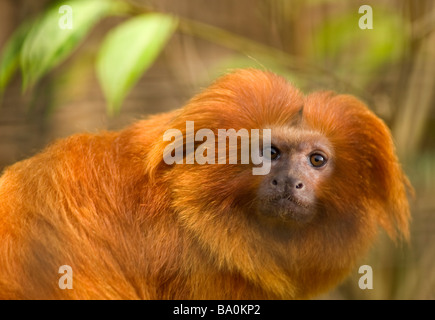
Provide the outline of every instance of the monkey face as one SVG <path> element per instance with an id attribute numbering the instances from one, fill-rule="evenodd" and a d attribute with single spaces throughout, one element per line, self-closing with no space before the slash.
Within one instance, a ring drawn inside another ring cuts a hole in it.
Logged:
<path id="1" fill-rule="evenodd" d="M 264 177 L 260 184 L 257 196 L 258 200 L 258 213 L 267 219 L 272 219 L 293 224 L 304 224 L 312 220 L 320 210 L 319 202 L 316 193 L 333 170 L 334 164 L 334 157 L 333 150 L 327 139 L 316 132 L 300 128 L 281 128 L 272 129 L 272 145 L 264 156 L 269 157 L 272 164 L 270 173 Z"/>

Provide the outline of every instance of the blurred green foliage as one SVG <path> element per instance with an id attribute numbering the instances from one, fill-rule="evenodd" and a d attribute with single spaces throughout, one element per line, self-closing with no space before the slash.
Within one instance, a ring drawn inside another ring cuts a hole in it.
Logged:
<path id="1" fill-rule="evenodd" d="M 176 28 L 177 20 L 169 15 L 151 13 L 140 15 L 130 19 L 109 32 L 101 47 L 97 62 L 97 71 L 102 88 L 108 102 L 108 108 L 109 114 L 114 114 L 118 112 L 124 98 L 128 92 L 141 76 L 146 69 L 152 64 Z"/>
<path id="2" fill-rule="evenodd" d="M 220 62 L 220 68 L 225 68 L 254 66 L 267 68 L 285 76 L 297 85 L 303 85 L 303 78 L 295 76 L 295 68 L 309 70 L 313 65 L 312 72 L 324 71 L 330 73 L 329 68 L 335 68 L 331 76 L 346 83 L 350 77 L 354 86 L 363 87 L 371 81 L 371 77 L 387 63 L 393 63 L 401 58 L 408 39 L 407 27 L 396 14 L 385 9 L 377 8 L 374 14 L 376 32 L 369 30 L 362 32 L 358 28 L 357 23 L 361 16 L 356 10 L 342 12 L 338 15 L 332 15 L 316 26 L 311 37 L 306 39 L 305 43 L 298 43 L 306 52 L 303 60 L 282 50 L 277 49 L 213 26 L 161 13 L 154 13 L 145 8 L 136 7 L 129 2 L 114 0 L 73 0 L 68 3 L 74 18 L 74 26 L 70 29 L 60 28 L 58 22 L 62 15 L 59 11 L 62 1 L 52 6 L 33 21 L 25 23 L 13 34 L 3 51 L 0 63 L 0 93 L 4 90 L 16 69 L 21 68 L 24 90 L 30 88 L 47 73 L 71 55 L 97 22 L 108 16 L 121 15 L 127 19 L 109 31 L 101 45 L 96 64 L 98 78 L 107 101 L 107 109 L 110 116 L 118 113 L 125 97 L 141 76 L 153 63 L 173 33 L 178 30 L 230 48 L 241 54 Z M 318 3 L 324 3 L 329 1 L 310 2 L 311 7 Z"/>
<path id="3" fill-rule="evenodd" d="M 356 29 L 356 23 L 363 15 L 354 10 L 331 16 L 320 24 L 314 31 L 313 35 L 308 44 L 307 54 L 313 62 L 321 63 L 327 66 L 335 66 L 334 72 L 339 76 L 346 78 L 351 78 L 355 82 L 361 80 L 357 84 L 361 86 L 366 85 L 379 70 L 381 68 L 387 64 L 393 64 L 400 60 L 408 43 L 409 36 L 407 31 L 408 27 L 395 11 L 393 12 L 377 7 L 373 14 L 373 18 L 376 28 L 360 30 Z"/>
<path id="4" fill-rule="evenodd" d="M 3 50 L 0 62 L 0 92 L 4 91 L 14 72 L 20 67 L 22 74 L 24 91 L 36 84 L 43 76 L 70 56 L 92 29 L 94 25 L 102 19 L 109 16 L 124 14 L 130 9 L 125 3 L 113 0 L 74 0 L 67 3 L 72 12 L 59 12 L 62 2 L 52 6 L 33 21 L 23 24 L 11 37 Z M 151 13 L 147 13 L 136 16 L 132 16 L 125 22 L 110 31 L 101 46 L 97 62 L 97 73 L 107 101 L 109 115 L 117 113 L 126 94 L 156 58 L 176 28 L 177 20 L 170 15 Z M 61 15 L 71 14 L 73 24 L 71 28 L 63 28 L 59 25 L 61 19 L 66 20 L 70 17 Z"/>

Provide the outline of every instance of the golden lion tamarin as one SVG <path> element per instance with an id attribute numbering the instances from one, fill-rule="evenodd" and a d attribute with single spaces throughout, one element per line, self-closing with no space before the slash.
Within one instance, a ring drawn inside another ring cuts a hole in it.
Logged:
<path id="1" fill-rule="evenodd" d="M 409 209 L 406 194 L 407 181 L 398 162 L 389 130 L 364 104 L 352 96 L 318 92 L 305 96 L 282 78 L 272 73 L 249 69 L 236 71 L 220 78 L 181 109 L 140 121 L 123 131 L 94 134 L 79 134 L 55 143 L 43 152 L 8 168 L 0 179 L 0 298 L 7 299 L 300 299 L 312 297 L 334 286 L 345 277 L 373 242 L 379 226 L 385 229 L 391 237 L 408 236 Z M 260 155 L 270 164 L 269 173 L 256 175 L 250 170 L 259 164 L 213 161 L 220 151 L 212 148 L 218 138 L 199 153 L 208 157 L 209 163 L 187 162 L 190 147 L 196 152 L 201 147 L 196 139 L 189 147 L 188 122 L 193 122 L 196 130 L 207 129 L 201 141 L 222 129 L 246 130 L 267 129 L 271 131 L 270 144 L 262 147 Z M 59 268 L 64 265 L 71 266 L 73 283 L 71 290 L 59 287 Z M 180 133 L 181 140 L 166 137 L 168 130 Z M 164 161 L 165 153 L 176 160 L 171 165 Z M 177 161 L 175 153 L 183 152 Z"/>

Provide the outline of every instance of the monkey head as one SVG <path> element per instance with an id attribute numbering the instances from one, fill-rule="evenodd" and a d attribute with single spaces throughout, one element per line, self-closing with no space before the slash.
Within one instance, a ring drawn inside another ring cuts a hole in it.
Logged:
<path id="1" fill-rule="evenodd" d="M 218 265 L 220 271 L 233 272 L 263 288 L 273 298 L 305 298 L 326 290 L 344 278 L 373 242 L 379 226 L 385 229 L 393 239 L 399 234 L 408 237 L 409 208 L 406 194 L 407 180 L 398 162 L 390 133 L 386 125 L 358 99 L 349 95 L 339 95 L 329 92 L 316 92 L 305 96 L 284 79 L 272 73 L 255 70 L 240 70 L 223 77 L 193 99 L 173 117 L 167 128 L 178 128 L 186 139 L 186 121 L 195 121 L 195 129 L 210 128 L 217 135 L 219 129 L 271 129 L 271 145 L 263 149 L 263 157 L 270 162 L 270 172 L 264 175 L 253 175 L 251 169 L 256 164 L 184 164 L 169 166 L 162 162 L 162 153 L 168 142 L 159 141 L 147 160 L 149 175 L 166 185 L 173 197 L 172 207 L 183 229 L 198 243 L 207 257 Z"/>

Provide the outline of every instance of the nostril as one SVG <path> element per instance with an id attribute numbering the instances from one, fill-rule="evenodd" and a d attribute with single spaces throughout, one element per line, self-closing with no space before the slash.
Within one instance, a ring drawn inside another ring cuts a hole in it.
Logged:
<path id="1" fill-rule="evenodd" d="M 272 184 L 276 186 L 278 184 L 277 180 L 273 179 L 275 180 L 272 180 Z"/>
<path id="2" fill-rule="evenodd" d="M 296 189 L 301 189 L 305 186 L 301 183 L 297 183 L 299 184 L 296 184 Z"/>

